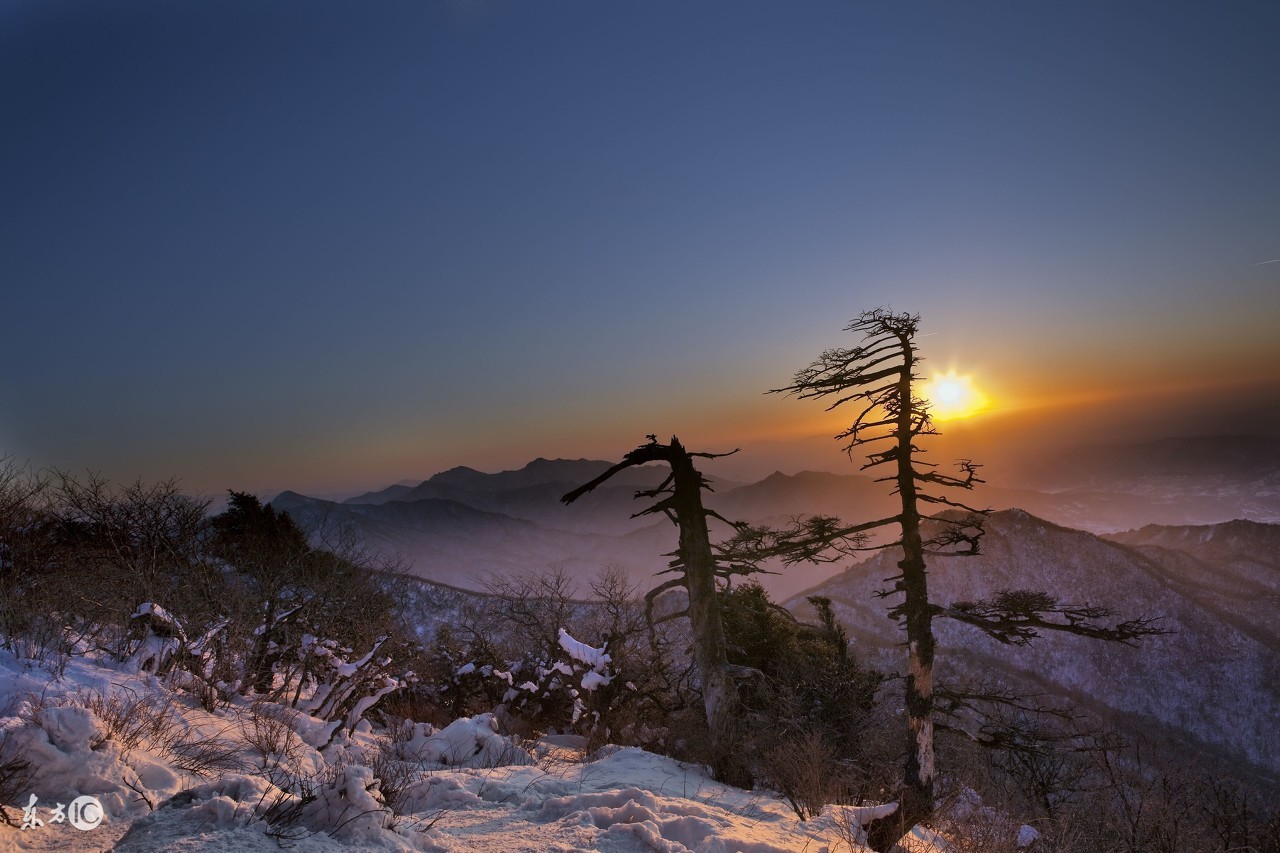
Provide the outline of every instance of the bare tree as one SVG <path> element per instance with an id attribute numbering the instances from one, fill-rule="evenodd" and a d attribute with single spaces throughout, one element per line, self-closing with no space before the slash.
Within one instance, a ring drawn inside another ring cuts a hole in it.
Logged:
<path id="1" fill-rule="evenodd" d="M 221 584 L 217 573 L 203 553 L 202 540 L 208 501 L 182 494 L 176 479 L 149 484 L 140 480 L 118 487 L 90 472 L 81 480 L 65 472 L 53 472 L 53 496 L 60 567 L 68 595 L 61 608 L 80 617 L 87 635 L 100 636 L 116 645 L 115 654 L 125 655 L 132 642 L 128 628 L 137 607 L 148 601 L 178 612 L 184 618 L 208 614 L 210 594 Z"/>
<path id="2" fill-rule="evenodd" d="M 49 504 L 48 477 L 6 455 L 0 458 L 0 648 L 14 650 L 37 629 L 37 623 L 44 623 L 43 627 L 52 628 L 55 620 L 44 613 L 59 597 L 62 589 L 54 589 L 53 519 Z"/>
<path id="3" fill-rule="evenodd" d="M 773 532 L 758 528 L 745 531 L 728 547 L 747 562 L 775 555 L 787 561 L 826 560 L 867 548 L 901 548 L 900 573 L 886 580 L 893 585 L 880 593 L 882 597 L 901 596 L 888 611 L 902 626 L 907 639 L 908 665 L 904 686 L 909 736 L 898 813 L 871 825 L 868 839 L 876 850 L 888 850 L 904 832 L 933 814 L 936 775 L 934 744 L 934 617 L 948 617 L 977 628 L 1003 642 L 1022 645 L 1046 629 L 1129 643 L 1146 634 L 1159 632 L 1150 618 L 1107 625 L 1112 613 L 1107 608 L 1066 605 L 1043 593 L 1015 590 L 1003 592 L 990 601 L 962 602 L 944 608 L 930 601 L 926 556 L 978 553 L 986 510 L 977 510 L 947 495 L 949 489 L 970 489 L 978 482 L 978 465 L 969 460 L 959 460 L 957 476 L 946 474 L 919 458 L 918 439 L 936 434 L 928 401 L 915 395 L 920 359 L 914 340 L 920 316 L 878 309 L 861 314 L 845 330 L 863 336 L 860 346 L 827 350 L 807 367 L 797 372 L 791 384 L 770 392 L 831 401 L 826 410 L 848 405 L 857 412 L 850 426 L 836 437 L 851 459 L 856 451 L 868 454 L 861 468 L 887 472 L 877 481 L 891 483 L 901 502 L 895 516 L 849 526 L 827 516 L 798 520 L 788 529 Z M 896 541 L 869 545 L 868 533 L 879 528 L 897 528 Z M 922 515 L 921 505 L 947 510 L 929 520 Z"/>
<path id="4" fill-rule="evenodd" d="M 636 498 L 656 498 L 656 502 L 634 516 L 663 513 L 679 528 L 679 544 L 667 571 L 677 574 L 646 594 L 647 612 L 652 613 L 652 603 L 665 592 L 683 586 L 689 600 L 686 610 L 668 615 L 689 617 L 695 662 L 700 676 L 703 702 L 710 735 L 713 771 L 719 780 L 742 787 L 750 787 L 752 775 L 735 746 L 741 721 L 733 667 L 729 664 L 717 597 L 717 578 L 729 571 L 718 563 L 708 532 L 708 518 L 713 517 L 734 525 L 703 506 L 701 491 L 710 487 L 693 463 L 694 457 L 710 459 L 731 455 L 687 451 L 675 436 L 665 445 L 650 434 L 648 442 L 624 455 L 623 460 L 593 480 L 562 496 L 563 503 L 570 504 L 626 468 L 653 462 L 666 463 L 671 471 L 657 488 L 637 491 Z"/>

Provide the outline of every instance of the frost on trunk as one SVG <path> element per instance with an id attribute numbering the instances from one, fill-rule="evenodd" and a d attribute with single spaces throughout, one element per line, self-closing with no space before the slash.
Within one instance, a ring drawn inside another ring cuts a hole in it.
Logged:
<path id="1" fill-rule="evenodd" d="M 657 499 L 656 503 L 634 515 L 664 513 L 677 527 L 680 535 L 669 570 L 677 576 L 653 589 L 645 598 L 651 603 L 658 594 L 683 586 L 689 599 L 686 614 L 690 621 L 695 665 L 699 673 L 711 747 L 713 772 L 718 780 L 740 787 L 750 788 L 752 778 L 739 749 L 740 707 L 728 660 L 717 595 L 717 575 L 721 572 L 708 534 L 708 517 L 716 515 L 703 506 L 701 492 L 707 483 L 693 464 L 693 457 L 714 458 L 728 454 L 688 452 L 674 436 L 666 445 L 649 436 L 649 442 L 626 454 L 623 460 L 592 481 L 566 494 L 561 500 L 568 505 L 627 467 L 653 462 L 667 463 L 671 472 L 656 489 L 638 491 L 636 497 Z"/>
<path id="2" fill-rule="evenodd" d="M 933 741 L 933 722 L 931 716 L 919 713 L 909 713 L 909 730 L 911 734 L 910 763 L 908 770 L 908 783 L 919 786 L 932 786 L 935 776 Z M 932 665 L 922 662 L 917 643 L 911 643 L 909 654 L 909 690 L 913 700 L 918 704 L 917 711 L 922 710 L 924 705 L 932 706 Z"/>

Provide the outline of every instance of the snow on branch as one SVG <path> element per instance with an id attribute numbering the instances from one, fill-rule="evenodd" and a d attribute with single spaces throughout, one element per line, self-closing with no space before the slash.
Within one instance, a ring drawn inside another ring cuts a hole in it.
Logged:
<path id="1" fill-rule="evenodd" d="M 559 645 L 573 659 L 584 664 L 597 671 L 603 670 L 611 661 L 610 655 L 606 652 L 604 646 L 598 649 L 581 642 L 572 637 L 564 628 L 559 628 Z"/>

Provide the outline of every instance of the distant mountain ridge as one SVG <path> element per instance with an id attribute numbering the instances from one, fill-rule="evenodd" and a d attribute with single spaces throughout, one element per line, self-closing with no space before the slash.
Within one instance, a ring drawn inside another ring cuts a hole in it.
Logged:
<path id="1" fill-rule="evenodd" d="M 598 533 L 551 529 L 522 518 L 478 509 L 458 501 L 437 498 L 352 505 L 324 501 L 286 492 L 272 503 L 278 509 L 288 511 L 318 544 L 353 538 L 376 555 L 389 559 L 403 558 L 411 563 L 403 569 L 426 579 L 476 590 L 482 589 L 490 575 L 543 570 L 557 566 L 585 577 L 616 560 L 619 537 Z M 635 530 L 638 538 L 627 548 L 638 556 L 620 567 L 639 577 L 650 575 L 666 563 L 659 555 L 670 549 L 665 528 L 652 522 Z"/>
<path id="2" fill-rule="evenodd" d="M 591 480 L 612 466 L 611 462 L 581 458 L 575 460 L 561 459 L 551 460 L 539 456 L 520 469 L 488 474 L 463 466 L 456 467 L 434 475 L 425 482 L 434 484 L 474 489 L 502 489 L 519 488 L 550 483 L 568 483 L 577 485 Z M 626 470 L 616 475 L 612 482 L 631 487 L 652 487 L 664 476 L 661 469 L 654 465 Z"/>
<path id="3" fill-rule="evenodd" d="M 497 491 L 565 483 L 568 490 L 589 481 L 607 470 L 613 463 L 582 458 L 574 460 L 560 459 L 550 460 L 539 456 L 520 469 L 488 474 L 466 466 L 458 466 L 435 474 L 415 486 L 407 487 L 398 484 L 379 491 L 365 493 L 345 500 L 347 504 L 381 503 L 391 500 L 412 500 L 433 495 L 433 490 L 459 489 L 469 492 Z M 634 488 L 648 488 L 657 484 L 662 476 L 659 468 L 648 466 L 621 472 L 611 480 L 612 485 Z"/>
<path id="4" fill-rule="evenodd" d="M 665 474 L 661 467 L 647 466 L 625 470 L 570 508 L 560 504 L 561 495 L 603 473 L 613 464 L 604 460 L 539 458 L 516 470 L 487 473 L 463 466 L 440 472 L 412 486 L 401 483 L 348 499 L 320 513 L 312 505 L 304 512 L 310 523 L 339 520 L 376 552 L 404 555 L 419 575 L 475 588 L 479 583 L 468 572 L 539 570 L 552 565 L 569 566 L 588 575 L 606 564 L 621 566 L 643 585 L 667 564 L 661 555 L 675 548 L 674 529 L 660 516 L 630 517 L 647 505 L 634 499 L 636 490 L 655 486 Z M 1109 464 L 1084 477 L 1091 485 L 1053 492 L 982 485 L 964 499 L 977 508 L 1020 508 L 1056 523 L 1097 533 L 1115 533 L 1148 524 L 1201 524 L 1245 517 L 1264 522 L 1280 522 L 1280 472 L 1268 468 L 1280 443 L 1269 439 L 1178 439 L 1085 452 L 1088 459 L 1127 459 L 1113 466 L 1114 480 L 1101 480 Z M 706 495 L 706 503 L 726 518 L 779 525 L 800 514 L 825 514 L 852 521 L 886 517 L 896 512 L 896 500 L 887 487 L 851 467 L 849 473 L 803 471 L 793 474 L 777 472 L 748 485 L 714 478 L 715 463 L 704 464 L 715 491 Z M 788 596 L 833 574 L 839 567 L 798 566 L 763 580 L 774 595 Z M 1195 468 L 1216 472 L 1201 478 L 1169 473 L 1168 458 L 1192 447 Z M 272 502 L 279 507 L 298 502 L 300 495 L 285 491 Z M 1254 451 L 1261 455 L 1256 466 L 1245 462 Z M 522 550 L 511 543 L 523 534 L 527 540 Z M 410 511 L 390 504 L 415 504 Z M 716 523 L 715 536 L 728 532 Z M 389 507 L 377 513 L 367 507 Z"/>
<path id="5" fill-rule="evenodd" d="M 1222 619 L 1248 634 L 1280 648 L 1280 625 L 1275 617 L 1280 611 L 1280 525 L 1234 520 L 1220 524 L 1176 527 L 1154 525 L 1104 537 L 1132 548 L 1162 566 L 1169 581 L 1175 589 L 1213 609 Z"/>

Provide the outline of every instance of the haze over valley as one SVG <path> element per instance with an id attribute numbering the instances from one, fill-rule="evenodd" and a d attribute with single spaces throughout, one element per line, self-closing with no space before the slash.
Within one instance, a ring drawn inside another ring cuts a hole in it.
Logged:
<path id="1" fill-rule="evenodd" d="M 645 505 L 633 498 L 636 489 L 656 487 L 662 476 L 658 470 L 635 469 L 569 508 L 559 502 L 562 495 L 605 470 L 612 462 L 606 461 L 537 459 L 517 470 L 489 473 L 458 466 L 414 484 L 403 483 L 335 502 L 288 491 L 270 497 L 273 505 L 294 515 L 317 538 L 337 539 L 346 531 L 386 558 L 403 558 L 404 570 L 419 577 L 479 590 L 489 575 L 561 567 L 582 578 L 604 566 L 619 566 L 645 587 L 666 564 L 665 554 L 675 548 L 674 528 L 662 517 L 630 518 Z M 1039 469 L 1019 479 L 1042 482 L 1042 488 L 1006 488 L 996 481 L 977 486 L 971 503 L 983 508 L 1019 509 L 1056 524 L 1102 535 L 1154 525 L 1203 525 L 1239 519 L 1280 524 L 1280 439 L 1221 436 L 1163 439 L 1149 442 L 1044 452 Z M 729 520 L 777 524 L 799 515 L 824 514 L 855 522 L 893 515 L 896 498 L 885 487 L 850 463 L 846 475 L 823 471 L 776 472 L 752 483 L 716 479 L 716 462 L 706 465 L 713 491 L 707 504 Z M 759 579 L 776 598 L 790 597 L 840 570 L 838 566 L 797 565 Z"/>

